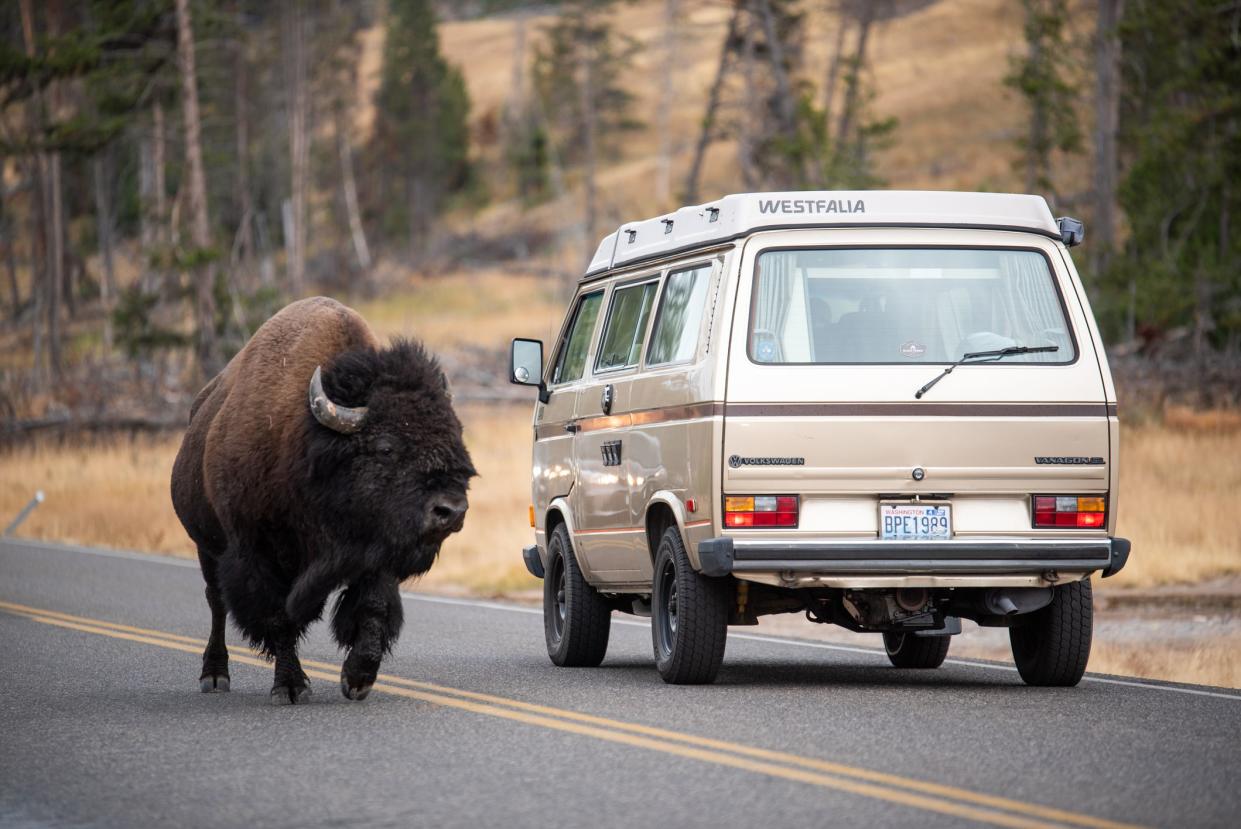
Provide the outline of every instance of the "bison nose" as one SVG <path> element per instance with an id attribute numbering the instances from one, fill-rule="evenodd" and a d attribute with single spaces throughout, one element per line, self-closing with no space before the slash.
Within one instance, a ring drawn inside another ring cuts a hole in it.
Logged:
<path id="1" fill-rule="evenodd" d="M 468 505 L 467 499 L 462 496 L 439 495 L 432 499 L 429 510 L 431 522 L 439 528 L 455 532 L 461 528 Z"/>

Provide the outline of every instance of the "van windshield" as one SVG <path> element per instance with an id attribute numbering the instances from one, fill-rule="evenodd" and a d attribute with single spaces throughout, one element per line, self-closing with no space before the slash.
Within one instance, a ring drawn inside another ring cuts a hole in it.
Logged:
<path id="1" fill-rule="evenodd" d="M 960 359 L 964 354 L 1020 346 L 1059 346 L 1057 351 L 1015 355 L 1003 363 L 1068 363 L 1076 359 L 1076 349 L 1046 257 L 1035 251 L 1008 249 L 832 249 L 769 250 L 758 256 L 750 328 L 749 351 L 752 361 L 765 364 L 946 363 Z"/>

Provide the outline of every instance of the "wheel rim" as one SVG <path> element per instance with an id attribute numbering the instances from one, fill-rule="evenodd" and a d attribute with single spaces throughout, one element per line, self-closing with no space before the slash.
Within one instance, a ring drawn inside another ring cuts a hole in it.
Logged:
<path id="1" fill-rule="evenodd" d="M 566 573 L 562 557 L 557 557 L 553 568 L 554 602 L 552 617 L 553 630 L 555 638 L 558 642 L 563 636 L 567 617 L 566 586 Z"/>
<path id="2" fill-rule="evenodd" d="M 889 655 L 895 655 L 900 652 L 904 644 L 906 634 L 888 634 L 891 638 L 885 641 L 885 646 Z"/>
<path id="3" fill-rule="evenodd" d="M 662 569 L 660 583 L 659 604 L 661 611 L 659 615 L 658 623 L 660 634 L 660 647 L 662 655 L 666 657 L 671 654 L 675 640 L 677 628 L 677 591 L 675 562 L 667 561 Z"/>

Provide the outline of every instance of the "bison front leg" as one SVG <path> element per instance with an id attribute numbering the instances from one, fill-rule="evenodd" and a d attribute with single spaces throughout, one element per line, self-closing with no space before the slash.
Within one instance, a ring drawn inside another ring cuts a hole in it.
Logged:
<path id="1" fill-rule="evenodd" d="M 308 702 L 312 693 L 308 678 L 302 668 L 296 649 L 298 634 L 291 628 L 282 628 L 273 637 L 271 650 L 275 658 L 275 669 L 273 686 L 270 692 L 270 702 L 276 705 L 299 704 Z"/>
<path id="2" fill-rule="evenodd" d="M 338 644 L 348 649 L 341 676 L 341 690 L 345 697 L 355 700 L 365 699 L 374 684 L 382 657 L 391 650 L 402 626 L 403 613 L 397 580 L 391 576 L 376 575 L 365 577 L 350 584 L 337 601 L 332 623 L 333 632 Z"/>
<path id="3" fill-rule="evenodd" d="M 230 691 L 229 659 L 225 639 L 227 612 L 218 581 L 217 562 L 211 555 L 200 548 L 199 553 L 200 564 L 206 584 L 205 593 L 211 613 L 211 632 L 202 658 L 202 672 L 200 676 L 200 690 L 205 693 L 217 693 Z"/>

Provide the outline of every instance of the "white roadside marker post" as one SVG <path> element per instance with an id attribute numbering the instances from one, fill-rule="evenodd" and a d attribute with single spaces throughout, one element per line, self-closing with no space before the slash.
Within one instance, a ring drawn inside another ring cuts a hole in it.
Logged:
<path id="1" fill-rule="evenodd" d="M 42 490 L 38 490 L 28 504 L 23 508 L 9 525 L 4 529 L 3 536 L 11 536 L 36 507 L 45 500 L 45 495 Z"/>

